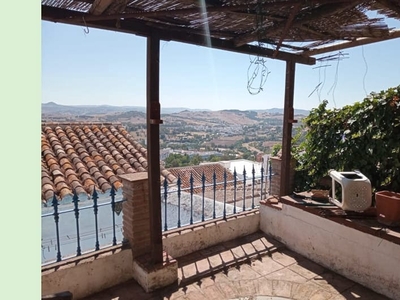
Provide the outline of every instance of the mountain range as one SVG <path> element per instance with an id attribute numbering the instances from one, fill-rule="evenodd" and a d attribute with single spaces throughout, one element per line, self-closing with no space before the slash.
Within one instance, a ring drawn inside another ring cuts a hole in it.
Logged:
<path id="1" fill-rule="evenodd" d="M 42 103 L 41 107 L 42 109 L 42 115 L 47 114 L 60 114 L 83 115 L 94 115 L 116 113 L 121 113 L 129 111 L 135 111 L 145 113 L 146 111 L 146 107 L 138 106 L 123 106 L 101 105 L 61 105 L 54 102 L 49 102 L 47 103 Z M 212 111 L 208 109 L 195 109 L 179 107 L 163 108 L 162 106 L 161 111 L 162 114 L 170 114 L 179 113 L 185 111 L 195 112 L 198 111 Z M 270 108 L 272 109 L 248 110 L 247 111 L 263 112 L 271 114 L 283 114 L 283 108 Z M 309 114 L 309 110 L 299 109 L 294 109 L 294 115 L 303 115 L 305 116 Z M 231 112 L 238 111 L 239 113 L 239 110 L 226 110 Z"/>

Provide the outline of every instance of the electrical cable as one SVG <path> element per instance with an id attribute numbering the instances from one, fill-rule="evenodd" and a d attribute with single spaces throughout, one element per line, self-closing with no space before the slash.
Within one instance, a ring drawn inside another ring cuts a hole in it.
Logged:
<path id="1" fill-rule="evenodd" d="M 368 66 L 365 56 L 364 52 L 364 48 L 362 44 L 361 48 L 362 50 L 362 55 L 365 65 L 365 72 L 363 78 L 363 88 L 367 98 L 368 94 L 365 86 L 365 81 L 368 71 Z"/>

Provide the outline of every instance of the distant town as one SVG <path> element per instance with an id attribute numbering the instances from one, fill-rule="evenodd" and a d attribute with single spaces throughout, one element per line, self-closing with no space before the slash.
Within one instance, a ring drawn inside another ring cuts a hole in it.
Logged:
<path id="1" fill-rule="evenodd" d="M 231 160 L 241 158 L 260 162 L 262 155 L 270 154 L 279 149 L 282 138 L 283 109 L 270 109 L 254 111 L 226 110 L 217 111 L 201 110 L 191 110 L 183 108 L 171 109 L 161 115 L 163 123 L 160 127 L 160 159 L 166 168 L 198 164 L 205 161 Z M 42 105 L 42 120 L 57 122 L 117 122 L 123 124 L 132 136 L 142 145 L 146 147 L 146 117 L 144 108 L 138 107 L 92 106 L 65 106 L 50 102 Z M 295 110 L 295 118 L 298 122 L 293 124 L 294 133 L 301 129 L 301 121 L 309 112 L 305 110 Z"/>

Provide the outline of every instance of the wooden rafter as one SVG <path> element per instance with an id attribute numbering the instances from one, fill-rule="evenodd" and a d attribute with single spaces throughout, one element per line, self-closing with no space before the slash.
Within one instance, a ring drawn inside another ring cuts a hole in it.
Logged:
<path id="1" fill-rule="evenodd" d="M 389 0 L 377 0 L 377 2 L 378 2 L 383 6 L 395 12 L 400 15 L 400 6 L 393 4 L 395 3 Z"/>
<path id="2" fill-rule="evenodd" d="M 120 20 L 117 28 L 115 25 L 115 20 L 109 20 L 93 22 L 85 21 L 86 26 L 94 28 L 105 29 L 133 34 L 141 36 L 147 37 L 156 32 L 161 40 L 174 41 L 195 45 L 209 47 L 216 49 L 251 55 L 256 55 L 271 58 L 275 50 L 248 45 L 240 47 L 236 47 L 231 40 L 213 38 L 205 39 L 205 36 L 191 32 L 190 30 L 177 32 L 174 27 L 166 26 L 163 28 L 156 28 L 148 25 L 148 22 L 130 19 L 131 20 Z M 84 26 L 82 18 L 85 14 L 78 12 L 72 12 L 57 8 L 45 6 L 42 6 L 42 19 L 48 21 L 57 22 L 74 25 Z M 279 51 L 276 60 L 293 61 L 302 64 L 311 65 L 315 64 L 315 59 L 310 57 L 304 57 L 300 55 Z M 67 18 L 72 13 L 75 18 Z"/>
<path id="3" fill-rule="evenodd" d="M 301 25 L 296 28 L 298 28 L 303 31 L 310 33 L 316 36 L 317 36 L 322 39 L 326 39 L 327 37 L 327 33 L 325 32 L 321 33 L 321 32 L 315 30 L 307 25 Z M 328 37 L 335 37 L 330 33 L 329 32 Z"/>
<path id="4" fill-rule="evenodd" d="M 300 4 L 296 4 L 293 8 L 288 18 L 284 29 L 280 37 L 279 41 L 277 45 L 274 53 L 273 56 L 275 58 L 278 52 L 285 37 L 288 32 L 291 25 L 295 17 L 299 10 L 300 10 L 301 6 Z"/>
<path id="5" fill-rule="evenodd" d="M 171 9 L 164 10 L 148 11 L 141 11 L 129 13 L 124 13 L 108 15 L 101 15 L 97 16 L 88 14 L 85 18 L 88 21 L 107 20 L 126 19 L 142 17 L 152 17 L 175 16 L 185 15 L 197 13 L 201 13 L 200 7 L 195 8 Z M 331 3 L 336 3 L 352 1 L 353 0 L 278 0 L 270 2 L 267 1 L 262 3 L 261 7 L 266 10 L 273 8 L 282 8 L 298 4 L 316 3 L 320 4 Z M 252 7 L 248 4 L 241 4 L 239 5 L 211 6 L 207 6 L 206 10 L 208 13 L 213 12 L 246 11 Z"/>
<path id="6" fill-rule="evenodd" d="M 297 46 L 283 43 L 282 43 L 281 44 L 281 48 L 286 48 L 295 50 L 300 51 L 305 51 L 310 49 L 306 47 Z M 267 40 L 262 40 L 261 43 L 264 43 L 276 46 L 277 44 L 277 42 L 276 41 L 265 39 Z"/>
<path id="7" fill-rule="evenodd" d="M 303 17 L 297 18 L 292 22 L 292 27 L 296 27 L 314 21 L 323 17 L 327 17 L 353 7 L 362 0 L 353 0 L 341 1 L 341 0 L 334 4 L 328 4 L 322 5 L 311 11 Z M 275 25 L 270 27 L 262 28 L 258 28 L 254 31 L 248 34 L 245 34 L 236 38 L 234 42 L 236 46 L 239 46 L 258 40 L 260 30 L 266 30 L 269 36 L 281 30 L 287 20 L 279 22 Z"/>
<path id="8" fill-rule="evenodd" d="M 307 51 L 303 51 L 301 54 L 305 56 L 312 56 L 330 52 L 342 50 L 358 46 L 370 44 L 378 42 L 383 41 L 394 39 L 400 37 L 400 29 L 396 30 L 394 30 L 390 31 L 388 35 L 380 38 L 359 38 L 352 41 L 344 42 L 335 45 L 323 47 L 315 49 L 311 49 Z"/>

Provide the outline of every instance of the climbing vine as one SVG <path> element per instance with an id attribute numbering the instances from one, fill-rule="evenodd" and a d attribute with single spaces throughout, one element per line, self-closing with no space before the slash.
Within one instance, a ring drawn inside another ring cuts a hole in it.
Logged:
<path id="1" fill-rule="evenodd" d="M 328 174 L 329 169 L 344 171 L 358 170 L 370 179 L 374 191 L 386 189 L 393 191 L 400 192 L 400 85 L 378 93 L 372 93 L 361 102 L 346 106 L 340 109 L 327 109 L 328 102 L 324 101 L 316 108 L 311 111 L 308 117 L 303 120 L 303 127 L 307 132 L 304 141 L 297 146 L 293 147 L 293 155 L 297 160 L 297 171 L 295 176 L 296 190 L 302 191 L 318 187 L 320 179 Z"/>

